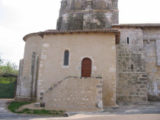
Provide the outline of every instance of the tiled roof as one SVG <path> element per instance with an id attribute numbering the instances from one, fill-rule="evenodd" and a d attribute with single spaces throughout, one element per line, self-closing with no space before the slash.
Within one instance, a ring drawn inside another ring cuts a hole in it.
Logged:
<path id="1" fill-rule="evenodd" d="M 145 24 L 116 24 L 111 26 L 114 28 L 120 28 L 118 27 L 122 28 L 129 27 L 142 28 L 160 28 L 160 23 L 147 23 Z"/>
<path id="2" fill-rule="evenodd" d="M 93 29 L 95 30 L 69 30 L 63 31 L 51 30 L 47 30 L 43 32 L 31 33 L 26 35 L 26 37 L 25 35 L 23 39 L 25 40 L 29 37 L 33 35 L 41 35 L 39 36 L 54 34 L 66 34 L 81 33 L 112 33 L 119 34 L 119 31 L 114 29 L 101 29 L 103 30 L 97 29 Z"/>

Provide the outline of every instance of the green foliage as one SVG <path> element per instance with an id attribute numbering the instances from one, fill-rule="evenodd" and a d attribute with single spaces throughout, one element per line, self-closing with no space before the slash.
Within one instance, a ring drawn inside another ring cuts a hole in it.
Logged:
<path id="1" fill-rule="evenodd" d="M 4 65 L 1 64 L 0 67 L 0 74 L 4 74 L 6 73 L 13 74 L 18 74 L 18 71 L 16 65 L 9 62 L 8 62 Z"/>
<path id="2" fill-rule="evenodd" d="M 61 111 L 51 110 L 47 110 L 43 109 L 39 110 L 25 109 L 24 109 L 20 111 L 18 111 L 19 108 L 24 105 L 32 103 L 30 102 L 19 102 L 13 101 L 15 102 L 11 102 L 8 106 L 8 108 L 11 112 L 18 113 L 23 113 L 30 114 L 43 115 L 47 115 L 60 116 L 64 116 L 64 111 L 60 110 Z"/>
<path id="3" fill-rule="evenodd" d="M 3 61 L 1 57 L 0 58 L 0 66 L 3 62 Z"/>
<path id="4" fill-rule="evenodd" d="M 16 78 L 12 77 L 0 77 L 0 84 L 8 84 L 16 82 Z"/>
<path id="5" fill-rule="evenodd" d="M 14 98 L 16 87 L 16 76 L 18 73 L 18 71 L 16 65 L 10 62 L 4 63 L 4 59 L 3 61 L 1 57 L 0 58 L 0 98 Z"/>
<path id="6" fill-rule="evenodd" d="M 0 77 L 0 98 L 14 98 L 16 86 L 16 78 L 9 77 L 5 78 L 7 77 Z"/>

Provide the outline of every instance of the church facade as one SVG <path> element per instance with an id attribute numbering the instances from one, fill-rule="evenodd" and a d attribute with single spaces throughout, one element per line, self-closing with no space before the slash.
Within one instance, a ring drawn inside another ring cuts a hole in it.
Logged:
<path id="1" fill-rule="evenodd" d="M 20 69 L 17 84 L 16 100 L 36 100 L 35 107 L 44 107 L 47 109 L 53 109 L 71 111 L 90 111 L 101 110 L 105 107 L 115 106 L 121 103 L 133 104 L 138 103 L 146 103 L 149 101 L 160 101 L 160 24 L 118 24 L 118 0 L 62 0 L 60 14 L 57 23 L 57 30 L 49 30 L 42 32 L 32 33 L 24 36 L 25 46 L 24 58 L 20 62 Z"/>

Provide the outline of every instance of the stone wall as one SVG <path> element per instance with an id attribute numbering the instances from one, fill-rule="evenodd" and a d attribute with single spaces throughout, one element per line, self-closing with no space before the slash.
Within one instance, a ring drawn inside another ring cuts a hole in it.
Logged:
<path id="1" fill-rule="evenodd" d="M 120 103 L 135 103 L 146 102 L 147 100 L 147 76 L 145 72 L 144 54 L 143 47 L 143 32 L 141 29 L 127 28 L 121 28 L 120 30 L 121 32 L 120 43 L 117 47 L 117 91 L 117 102 Z"/>
<path id="2" fill-rule="evenodd" d="M 138 102 L 142 102 L 146 100 L 152 101 L 155 100 L 155 101 L 160 100 L 160 66 L 159 68 L 160 58 L 160 28 L 154 27 L 146 27 L 148 26 L 140 27 L 135 27 L 131 25 L 132 26 L 126 27 L 128 26 L 122 27 L 117 27 L 121 32 L 120 45 L 117 46 L 117 72 L 118 70 L 117 79 L 117 102 L 131 102 L 129 103 Z"/>
<path id="3" fill-rule="evenodd" d="M 48 109 L 62 110 L 75 112 L 76 111 L 92 111 L 103 110 L 102 93 L 102 89 L 103 83 L 102 78 L 82 78 L 74 77 L 70 76 L 61 81 L 59 81 L 51 86 L 51 87 L 48 91 L 44 93 L 42 102 L 45 103 L 45 108 Z"/>
<path id="4" fill-rule="evenodd" d="M 91 33 L 71 33 L 73 34 L 65 33 L 67 34 L 45 35 L 43 36 L 43 40 L 40 61 L 39 73 L 38 82 L 38 100 L 41 100 L 41 93 L 45 93 L 50 87 L 52 89 L 51 85 L 55 85 L 55 86 L 65 78 L 69 76 L 76 76 L 76 81 L 78 77 L 78 79 L 83 81 L 83 79 L 80 79 L 81 77 L 82 60 L 85 58 L 90 58 L 92 61 L 92 69 L 91 78 L 102 78 L 103 80 L 103 92 L 102 90 L 103 98 L 103 105 L 106 106 L 115 106 L 116 104 L 116 54 L 115 35 L 112 33 L 95 33 L 89 32 Z M 64 51 L 65 51 L 68 50 L 70 54 L 69 60 L 69 64 L 68 66 L 64 66 Z M 91 87 L 92 81 L 88 79 L 85 79 L 90 81 L 86 82 L 86 86 Z M 69 82 L 69 87 L 73 86 L 74 89 L 77 90 L 74 86 L 76 82 Z M 65 98 L 69 96 L 66 95 L 66 96 L 62 93 L 61 97 Z M 61 89 L 64 90 L 64 89 L 61 85 Z M 79 88 L 79 90 L 82 89 L 83 88 Z M 93 94 L 88 94 L 91 95 Z M 53 99 L 55 98 L 50 98 Z"/>
<path id="5" fill-rule="evenodd" d="M 23 80 L 22 82 L 22 76 L 23 68 L 24 60 L 22 60 L 24 59 L 20 60 L 19 67 L 19 72 L 17 80 L 17 84 L 16 93 L 16 99 L 20 99 L 22 94 L 21 94 L 23 87 L 22 89 L 22 84 Z"/>
<path id="6" fill-rule="evenodd" d="M 74 30 L 91 29 L 101 29 L 111 27 L 112 24 L 118 24 L 118 0 L 62 0 L 60 13 L 59 18 L 57 24 L 57 29 L 60 30 Z"/>
<path id="7" fill-rule="evenodd" d="M 25 42 L 25 47 L 24 58 L 20 65 L 20 69 L 17 86 L 17 91 L 16 95 L 17 99 L 32 99 L 32 100 L 36 98 L 36 91 L 38 70 L 38 56 L 40 56 L 41 50 L 41 46 L 42 38 L 38 35 L 36 35 L 31 38 L 27 38 L 27 40 Z"/>
<path id="8" fill-rule="evenodd" d="M 160 58 L 159 53 L 160 53 L 159 48 L 160 45 L 158 41 L 160 40 L 160 29 L 158 28 L 145 28 L 147 29 L 143 29 L 144 33 L 144 51 L 146 67 L 146 71 L 148 75 L 148 92 L 149 100 L 160 100 L 160 67 L 158 63 L 159 63 L 159 56 Z"/>

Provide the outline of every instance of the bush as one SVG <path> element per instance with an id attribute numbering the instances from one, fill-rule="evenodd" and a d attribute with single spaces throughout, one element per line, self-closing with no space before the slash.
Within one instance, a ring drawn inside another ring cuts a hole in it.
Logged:
<path id="1" fill-rule="evenodd" d="M 16 78 L 12 77 L 0 77 L 0 84 L 8 84 L 16 82 Z"/>
<path id="2" fill-rule="evenodd" d="M 0 77 L 0 98 L 14 98 L 16 87 L 16 78 L 10 77 L 5 78 L 7 77 Z"/>

